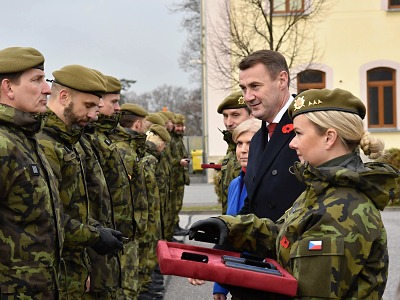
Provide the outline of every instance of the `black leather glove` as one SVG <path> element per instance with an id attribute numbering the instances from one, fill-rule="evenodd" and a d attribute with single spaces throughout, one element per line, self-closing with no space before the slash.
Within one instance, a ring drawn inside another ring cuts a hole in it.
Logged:
<path id="1" fill-rule="evenodd" d="M 104 255 L 109 254 L 115 255 L 119 251 L 123 249 L 122 237 L 122 233 L 118 231 L 108 228 L 101 228 L 100 231 L 100 236 L 99 240 L 91 247 L 100 255 Z"/>
<path id="2" fill-rule="evenodd" d="M 222 245 L 224 244 L 228 235 L 229 231 L 227 226 L 224 221 L 218 218 L 212 217 L 207 219 L 198 221 L 191 226 L 189 230 L 189 239 L 191 240 L 193 239 L 197 241 L 207 242 Z"/>

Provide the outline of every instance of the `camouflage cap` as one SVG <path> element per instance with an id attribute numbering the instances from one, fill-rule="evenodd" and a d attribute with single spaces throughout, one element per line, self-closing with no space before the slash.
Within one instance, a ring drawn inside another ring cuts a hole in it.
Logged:
<path id="1" fill-rule="evenodd" d="M 160 112 L 157 112 L 158 115 L 163 119 L 166 124 L 168 120 L 169 120 L 167 116 Z"/>
<path id="2" fill-rule="evenodd" d="M 0 74 L 5 74 L 21 72 L 29 69 L 34 68 L 44 70 L 44 56 L 37 50 L 33 48 L 27 47 L 11 47 L 0 50 Z"/>
<path id="3" fill-rule="evenodd" d="M 52 73 L 54 77 L 54 82 L 69 88 L 85 93 L 93 94 L 101 98 L 107 91 L 106 86 L 106 79 L 104 75 L 100 72 L 80 65 L 68 65 Z"/>
<path id="4" fill-rule="evenodd" d="M 120 80 L 112 76 L 109 76 L 105 75 L 107 82 L 106 84 L 107 92 L 105 93 L 110 94 L 120 94 L 122 87 Z"/>
<path id="5" fill-rule="evenodd" d="M 301 114 L 314 111 L 340 111 L 347 112 L 359 115 L 363 119 L 364 119 L 366 112 L 365 106 L 361 100 L 348 91 L 337 88 L 333 90 L 325 89 L 313 89 L 307 90 L 297 95 L 288 110 L 289 115 L 292 119 L 298 115 Z"/>
<path id="6" fill-rule="evenodd" d="M 164 126 L 157 124 L 153 124 L 150 128 L 149 130 L 159 136 L 160 136 L 160 138 L 167 142 L 170 142 L 171 140 L 170 134 L 168 132 Z"/>
<path id="7" fill-rule="evenodd" d="M 148 112 L 143 108 L 142 107 L 132 103 L 125 103 L 121 105 L 121 111 L 125 114 L 133 114 L 142 117 L 146 117 L 148 114 Z"/>
<path id="8" fill-rule="evenodd" d="M 145 117 L 147 118 L 145 119 L 154 124 L 156 124 L 160 125 L 165 126 L 165 122 L 163 118 L 157 113 L 150 113 Z"/>
<path id="9" fill-rule="evenodd" d="M 218 114 L 222 114 L 224 109 L 229 109 L 246 108 L 247 106 L 243 98 L 243 94 L 241 90 L 236 92 L 232 93 L 223 100 L 220 104 L 217 109 Z"/>

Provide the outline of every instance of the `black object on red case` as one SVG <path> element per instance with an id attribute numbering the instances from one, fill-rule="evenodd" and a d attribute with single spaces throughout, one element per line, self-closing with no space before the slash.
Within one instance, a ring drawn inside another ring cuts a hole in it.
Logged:
<path id="1" fill-rule="evenodd" d="M 208 263 L 208 256 L 200 254 L 188 252 L 182 252 L 181 259 L 186 260 L 195 261 L 197 262 Z"/>
<path id="2" fill-rule="evenodd" d="M 250 265 L 246 264 L 229 261 L 226 261 L 225 264 L 228 267 L 236 268 L 250 271 L 264 273 L 278 276 L 282 276 L 282 275 L 278 270 L 274 269 L 267 268 Z"/>

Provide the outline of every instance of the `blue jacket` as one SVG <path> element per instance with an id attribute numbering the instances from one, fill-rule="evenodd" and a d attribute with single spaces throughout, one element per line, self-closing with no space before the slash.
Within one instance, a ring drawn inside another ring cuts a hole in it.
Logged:
<path id="1" fill-rule="evenodd" d="M 236 216 L 243 206 L 245 198 L 247 197 L 247 191 L 244 184 L 244 176 L 245 174 L 242 170 L 239 175 L 239 176 L 232 180 L 228 188 L 228 196 L 227 215 L 234 215 L 232 216 Z"/>

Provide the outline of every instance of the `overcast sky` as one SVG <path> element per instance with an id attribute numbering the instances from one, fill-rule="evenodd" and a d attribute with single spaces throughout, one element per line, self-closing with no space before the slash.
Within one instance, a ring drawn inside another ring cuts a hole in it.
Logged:
<path id="1" fill-rule="evenodd" d="M 137 80 L 130 90 L 139 93 L 147 92 L 164 84 L 194 88 L 188 79 L 188 74 L 179 69 L 178 60 L 182 47 L 186 38 L 186 33 L 180 26 L 182 14 L 172 13 L 168 10 L 171 4 L 180 0 L 41 0 L 37 1 L 27 0 L 10 0 L 2 5 L 0 32 L 0 49 L 12 46 L 29 46 L 38 49 L 45 57 L 45 71 L 48 78 L 52 78 L 52 72 L 66 65 L 73 64 L 78 64 L 97 69 L 105 74 L 127 79 Z"/>

